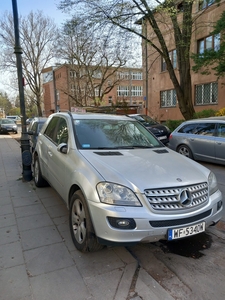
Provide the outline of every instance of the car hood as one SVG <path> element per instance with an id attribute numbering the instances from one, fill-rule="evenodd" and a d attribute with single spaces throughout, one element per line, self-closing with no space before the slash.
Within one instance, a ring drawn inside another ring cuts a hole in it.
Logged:
<path id="1" fill-rule="evenodd" d="M 106 181 L 118 183 L 129 187 L 137 192 L 142 192 L 146 189 L 151 188 L 175 187 L 194 184 L 207 181 L 209 173 L 209 170 L 197 163 L 167 148 L 159 148 L 155 149 L 142 149 L 106 151 L 100 150 L 80 150 L 81 153 Z"/>
<path id="2" fill-rule="evenodd" d="M 168 131 L 165 126 L 161 125 L 157 124 L 159 125 L 154 125 L 148 126 L 150 125 L 146 126 L 148 130 L 154 133 L 163 134 L 161 133 L 166 133 L 168 135 L 169 132 Z"/>

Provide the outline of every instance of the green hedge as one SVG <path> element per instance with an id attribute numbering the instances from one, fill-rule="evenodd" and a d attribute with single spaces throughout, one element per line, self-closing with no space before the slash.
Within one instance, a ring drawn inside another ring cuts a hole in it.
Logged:
<path id="1" fill-rule="evenodd" d="M 186 120 L 167 120 L 165 124 L 170 130 L 171 132 L 177 128 L 181 123 L 185 121 Z"/>

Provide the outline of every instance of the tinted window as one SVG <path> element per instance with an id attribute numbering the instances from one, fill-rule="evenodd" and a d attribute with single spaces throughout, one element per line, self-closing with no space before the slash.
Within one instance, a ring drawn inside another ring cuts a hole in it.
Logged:
<path id="1" fill-rule="evenodd" d="M 61 118 L 60 119 L 58 124 L 58 128 L 57 129 L 55 141 L 57 145 L 63 143 L 67 143 L 68 141 L 68 129 L 67 124 L 65 119 Z"/>
<path id="2" fill-rule="evenodd" d="M 224 137 L 225 139 L 225 124 L 218 124 L 218 130 L 217 135 L 220 137 Z"/>
<path id="3" fill-rule="evenodd" d="M 34 123 L 31 128 L 32 131 L 36 132 L 37 126 L 37 122 L 34 122 Z"/>
<path id="4" fill-rule="evenodd" d="M 184 126 L 180 128 L 178 132 L 181 133 L 193 134 L 195 130 L 196 124 L 188 124 L 184 125 Z"/>
<path id="5" fill-rule="evenodd" d="M 181 128 L 178 132 L 180 133 L 193 134 L 202 135 L 206 135 L 210 136 L 214 135 L 215 131 L 215 123 L 194 123 L 192 124 L 187 124 L 182 127 Z"/>
<path id="6" fill-rule="evenodd" d="M 59 117 L 53 117 L 51 121 L 49 123 L 44 133 L 47 136 L 53 141 L 55 140 L 55 131 L 57 123 L 59 119 Z"/>
<path id="7" fill-rule="evenodd" d="M 197 125 L 195 129 L 195 133 L 194 131 L 195 134 L 202 135 L 213 136 L 215 131 L 215 123 L 201 123 L 197 124 Z"/>

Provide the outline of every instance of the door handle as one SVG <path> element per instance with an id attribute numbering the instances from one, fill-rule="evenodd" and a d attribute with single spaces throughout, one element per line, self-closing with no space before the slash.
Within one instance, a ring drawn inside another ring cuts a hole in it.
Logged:
<path id="1" fill-rule="evenodd" d="M 52 153 L 49 149 L 48 151 L 48 155 L 51 157 L 52 157 Z"/>

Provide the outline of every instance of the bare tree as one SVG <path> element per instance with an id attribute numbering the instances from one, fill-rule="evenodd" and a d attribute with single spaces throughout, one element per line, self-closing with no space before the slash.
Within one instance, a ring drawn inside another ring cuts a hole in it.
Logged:
<path id="1" fill-rule="evenodd" d="M 90 0 L 62 0 L 59 7 L 62 9 L 68 9 L 72 10 L 73 6 L 76 10 L 85 5 L 85 10 L 83 10 L 83 18 L 91 18 L 97 22 L 110 23 L 122 29 L 140 37 L 165 60 L 170 77 L 175 89 L 180 110 L 185 119 L 193 118 L 194 110 L 192 99 L 191 71 L 190 62 L 190 52 L 191 38 L 194 28 L 195 18 L 192 14 L 193 5 L 198 3 L 194 0 L 186 0 L 182 1 L 172 0 L 157 0 L 153 1 L 141 0 Z M 178 73 L 174 69 L 170 57 L 171 38 L 177 53 Z M 141 31 L 138 23 L 142 25 L 142 29 L 147 28 L 147 31 L 143 30 Z M 170 35 L 170 41 L 167 40 L 168 32 Z"/>
<path id="2" fill-rule="evenodd" d="M 58 30 L 52 19 L 44 16 L 42 11 L 37 11 L 36 13 L 30 12 L 28 16 L 19 18 L 20 32 L 20 40 L 23 53 L 22 56 L 22 62 L 24 81 L 34 95 L 35 102 L 38 112 L 38 116 L 42 115 L 41 103 L 42 99 L 42 83 L 41 72 L 44 67 L 52 61 L 55 56 L 55 44 L 58 34 Z M 6 12 L 0 21 L 0 40 L 2 44 L 2 53 L 0 61 L 0 69 L 11 72 L 12 76 L 15 76 L 16 60 L 14 52 L 15 41 L 14 36 L 14 31 L 13 16 Z"/>
<path id="3" fill-rule="evenodd" d="M 63 86 L 60 88 L 65 94 L 69 95 L 72 103 L 76 106 L 85 106 L 94 102 L 96 106 L 101 103 L 105 95 L 111 91 L 115 85 L 118 85 L 120 79 L 117 75 L 117 71 L 125 65 L 131 54 L 127 49 L 126 43 L 120 43 L 112 32 L 112 26 L 104 29 L 101 27 L 97 28 L 96 24 L 73 17 L 73 19 L 65 24 L 60 38 L 58 40 L 58 44 L 57 53 L 59 58 L 66 63 L 69 69 L 69 82 L 68 87 Z"/>

